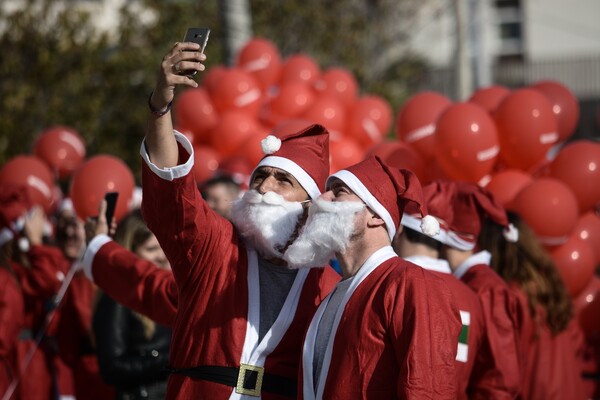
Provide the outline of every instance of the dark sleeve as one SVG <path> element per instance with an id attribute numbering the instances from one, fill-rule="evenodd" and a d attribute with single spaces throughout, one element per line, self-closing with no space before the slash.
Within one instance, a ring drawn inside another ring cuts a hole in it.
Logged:
<path id="1" fill-rule="evenodd" d="M 101 374 L 106 383 L 118 386 L 130 386 L 140 383 L 165 378 L 165 368 L 168 362 L 168 351 L 159 351 L 154 354 L 150 352 L 138 352 L 134 347 L 132 331 L 132 325 L 134 316 L 131 311 L 120 305 L 104 294 L 98 303 L 93 319 L 93 327 L 96 340 L 98 359 Z"/>

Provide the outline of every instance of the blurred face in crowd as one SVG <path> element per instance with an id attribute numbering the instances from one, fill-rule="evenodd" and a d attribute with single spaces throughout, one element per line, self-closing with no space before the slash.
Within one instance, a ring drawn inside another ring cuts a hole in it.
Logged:
<path id="1" fill-rule="evenodd" d="M 79 258 L 85 248 L 85 237 L 84 224 L 77 216 L 74 210 L 70 209 L 61 210 L 57 218 L 56 229 L 56 241 L 58 246 L 67 258 L 73 260 Z"/>
<path id="2" fill-rule="evenodd" d="M 157 239 L 152 233 L 146 240 L 137 246 L 134 250 L 135 254 L 141 258 L 150 261 L 161 268 L 165 269 L 170 268 L 168 260 Z"/>
<path id="3" fill-rule="evenodd" d="M 250 189 L 239 201 L 235 202 L 232 211 L 232 221 L 240 233 L 262 256 L 270 258 L 280 258 L 286 248 L 297 233 L 298 228 L 304 214 L 306 201 L 310 198 L 307 193 L 297 180 L 290 174 L 278 168 L 270 167 L 260 167 L 253 175 L 250 185 Z"/>
<path id="4" fill-rule="evenodd" d="M 239 191 L 231 184 L 221 183 L 217 183 L 206 187 L 203 191 L 204 198 L 210 208 L 214 210 L 219 214 L 229 220 L 231 220 L 231 211 L 234 201 L 237 200 Z"/>

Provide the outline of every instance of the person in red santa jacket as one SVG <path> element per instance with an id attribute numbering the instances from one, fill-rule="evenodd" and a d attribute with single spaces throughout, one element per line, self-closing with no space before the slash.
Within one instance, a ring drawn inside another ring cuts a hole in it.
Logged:
<path id="1" fill-rule="evenodd" d="M 525 357 L 525 367 L 522 371 L 523 386 L 521 398 L 531 400 L 586 399 L 581 371 L 582 332 L 573 316 L 572 303 L 567 290 L 559 275 L 552 259 L 533 232 L 517 214 L 508 211 L 509 221 L 519 230 L 519 238 L 517 242 L 506 241 L 499 225 L 488 222 L 484 224 L 478 240 L 479 247 L 492 253 L 491 267 L 517 291 L 521 306 L 526 312 L 522 314 L 520 337 Z"/>
<path id="2" fill-rule="evenodd" d="M 410 204 L 407 206 L 393 244 L 394 249 L 399 256 L 424 268 L 444 280 L 453 294 L 460 312 L 462 328 L 457 345 L 456 367 L 457 377 L 457 399 L 491 399 L 497 396 L 496 389 L 493 384 L 481 379 L 491 374 L 481 372 L 488 367 L 489 347 L 486 341 L 483 313 L 478 297 L 469 287 L 454 276 L 447 260 L 439 258 L 443 243 L 439 240 L 445 231 L 441 230 L 437 235 L 430 237 L 422 233 L 420 228 L 422 221 L 417 209 Z M 452 206 L 446 199 L 451 196 L 456 186 L 437 181 L 429 184 L 422 188 L 429 215 L 435 217 L 443 228 L 447 228 L 447 223 L 452 220 Z M 448 191 L 452 192 L 449 197 Z"/>
<path id="3" fill-rule="evenodd" d="M 52 301 L 52 297 L 58 292 L 65 272 L 55 263 L 58 250 L 43 243 L 44 227 L 47 223 L 43 210 L 37 206 L 32 206 L 25 187 L 5 184 L 0 189 L 0 218 L 2 222 L 0 233 L 2 244 L 2 263 L 4 271 L 8 271 L 17 284 L 12 280 L 5 281 L 7 285 L 7 292 L 3 294 L 22 312 L 14 319 L 9 320 L 1 327 L 14 338 L 14 331 L 18 329 L 16 342 L 12 342 L 8 362 L 13 364 L 10 370 L 11 379 L 3 384 L 9 385 L 3 393 L 6 397 L 11 393 L 14 399 L 52 399 L 58 391 L 55 373 L 46 347 L 52 344 L 47 339 L 47 332 Z"/>
<path id="4" fill-rule="evenodd" d="M 508 285 L 490 266 L 491 253 L 477 247 L 477 240 L 484 222 L 488 220 L 501 226 L 507 240 L 516 240 L 519 232 L 508 222 L 505 211 L 489 192 L 475 184 L 464 182 L 453 181 L 445 184 L 456 185 L 455 194 L 448 190 L 447 202 L 452 205 L 452 220 L 448 222 L 448 227 L 440 237 L 445 245 L 442 250 L 442 256 L 447 259 L 454 275 L 476 292 L 481 303 L 485 322 L 486 341 L 489 345 L 490 355 L 487 359 L 488 367 L 474 370 L 474 374 L 485 374 L 476 378 L 487 382 L 494 394 L 493 398 L 502 399 L 513 399 L 521 393 L 521 375 L 524 361 L 519 338 L 519 316 L 523 312 L 515 292 L 510 289 Z"/>
<path id="5" fill-rule="evenodd" d="M 437 276 L 397 256 L 390 245 L 407 202 L 416 202 L 422 211 L 425 207 L 420 184 L 410 171 L 391 168 L 374 156 L 329 176 L 325 194 L 311 206 L 308 219 L 298 238 L 289 248 L 284 257 L 292 265 L 319 265 L 335 253 L 344 277 L 332 293 L 319 307 L 308 329 L 303 348 L 301 399 L 457 399 L 455 360 L 461 324 L 458 308 L 448 286 Z M 437 223 L 430 217 L 425 220 L 424 231 L 430 234 Z"/>
<path id="6" fill-rule="evenodd" d="M 193 148 L 185 136 L 173 131 L 170 109 L 176 85 L 199 86 L 189 77 L 177 72 L 190 69 L 201 71 L 205 57 L 195 43 L 177 43 L 163 59 L 158 81 L 149 101 L 151 113 L 141 152 L 143 159 L 143 190 L 142 209 L 145 221 L 156 236 L 170 262 L 177 287 L 177 314 L 175 318 L 170 356 L 171 372 L 167 389 L 167 399 L 182 398 L 238 399 L 256 396 L 266 399 L 295 398 L 302 337 L 308 322 L 317 306 L 340 278 L 331 268 L 295 270 L 287 268 L 281 258 L 305 213 L 306 201 L 319 196 L 329 170 L 328 133 L 322 126 L 312 125 L 266 138 L 261 142 L 265 156 L 252 174 L 250 189 L 234 207 L 232 223 L 213 211 L 202 198 L 193 176 Z M 91 244 L 85 257 L 94 258 L 94 249 L 100 249 L 109 242 L 106 238 Z"/>

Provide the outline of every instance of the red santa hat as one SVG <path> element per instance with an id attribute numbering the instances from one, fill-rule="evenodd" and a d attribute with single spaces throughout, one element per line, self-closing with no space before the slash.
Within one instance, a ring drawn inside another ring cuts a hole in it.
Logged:
<path id="1" fill-rule="evenodd" d="M 453 217 L 445 243 L 446 244 L 457 249 L 466 251 L 474 249 L 485 219 L 489 219 L 505 228 L 504 235 L 508 241 L 516 242 L 518 239 L 518 231 L 509 222 L 505 210 L 490 192 L 473 183 L 459 182 L 455 182 L 456 188 L 456 194 L 452 203 L 453 209 Z"/>
<path id="2" fill-rule="evenodd" d="M 15 233 L 21 230 L 23 226 L 24 220 L 23 216 L 28 211 L 31 206 L 25 185 L 23 186 L 4 183 L 0 187 L 0 247 L 15 237 Z"/>
<path id="3" fill-rule="evenodd" d="M 335 173 L 328 178 L 328 185 L 333 178 L 337 178 L 344 182 L 368 207 L 384 220 L 390 239 L 393 239 L 402 216 L 406 205 L 411 202 L 415 204 L 421 215 L 425 217 L 427 213 L 420 183 L 416 176 L 410 170 L 393 168 L 387 165 L 376 156 L 371 156 L 363 161 L 345 169 Z M 435 227 L 428 226 L 426 231 L 434 231 Z M 435 225 L 435 220 L 426 220 Z"/>
<path id="4" fill-rule="evenodd" d="M 454 211 L 452 205 L 457 192 L 457 188 L 454 182 L 448 181 L 436 180 L 423 187 L 423 194 L 429 215 L 437 220 L 439 224 L 440 230 L 438 234 L 430 236 L 444 244 L 447 240 L 448 232 L 450 228 L 450 224 L 453 220 Z M 406 209 L 401 221 L 402 225 L 416 231 L 422 230 L 423 220 L 417 208 L 413 203 L 407 205 Z"/>
<path id="5" fill-rule="evenodd" d="M 329 173 L 329 132 L 321 125 L 313 124 L 299 131 L 282 133 L 277 136 L 269 135 L 260 143 L 265 156 L 254 171 L 260 167 L 265 166 L 280 168 L 294 176 L 312 199 L 316 199 L 324 190 L 325 182 Z"/>

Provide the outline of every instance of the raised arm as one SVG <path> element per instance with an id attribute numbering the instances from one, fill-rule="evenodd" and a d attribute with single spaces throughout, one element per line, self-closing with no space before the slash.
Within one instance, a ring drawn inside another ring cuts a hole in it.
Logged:
<path id="1" fill-rule="evenodd" d="M 157 167 L 162 168 L 175 167 L 178 162 L 178 149 L 176 141 L 173 135 L 173 125 L 170 111 L 176 85 L 184 85 L 196 88 L 198 85 L 191 76 L 181 75 L 179 71 L 202 71 L 206 68 L 202 63 L 207 57 L 199 51 L 200 47 L 197 43 L 184 42 L 175 44 L 163 59 L 155 88 L 149 100 L 150 113 L 146 133 L 146 148 L 151 160 Z"/>

